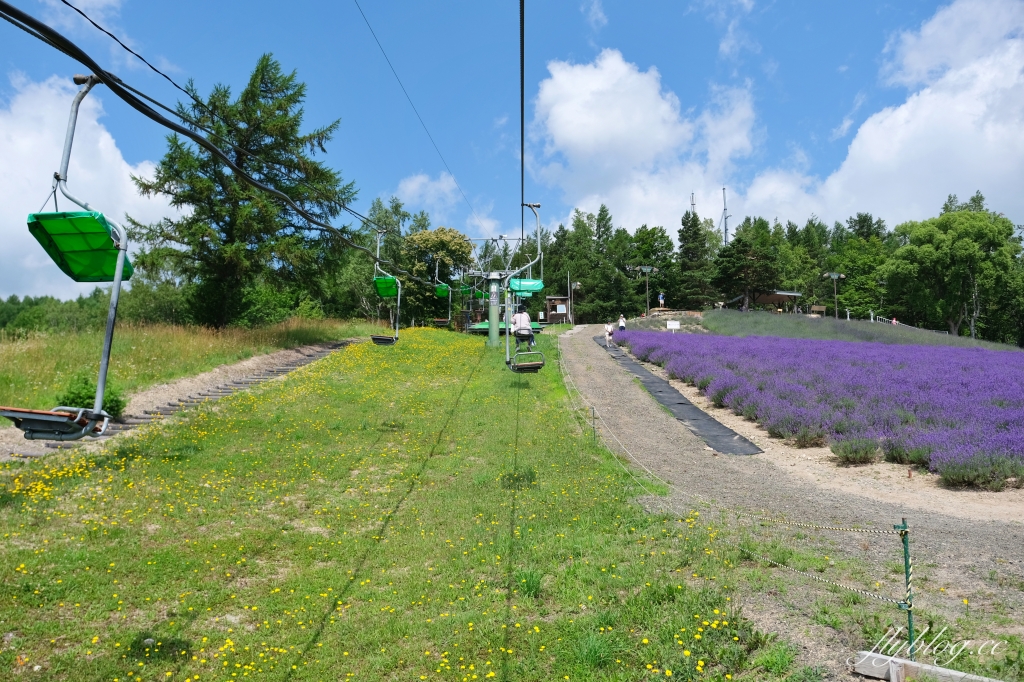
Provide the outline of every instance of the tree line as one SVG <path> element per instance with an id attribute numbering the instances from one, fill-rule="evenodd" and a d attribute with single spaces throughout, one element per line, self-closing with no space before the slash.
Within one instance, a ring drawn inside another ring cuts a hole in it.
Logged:
<path id="1" fill-rule="evenodd" d="M 865 319 L 874 314 L 916 326 L 1018 345 L 1024 344 L 1024 267 L 1020 235 L 1011 220 L 987 207 L 983 195 L 979 192 L 963 203 L 951 194 L 934 218 L 903 223 L 890 230 L 882 219 L 863 212 L 829 226 L 813 215 L 802 225 L 746 216 L 726 245 L 714 222 L 689 211 L 682 216 L 674 244 L 666 228 L 642 225 L 633 232 L 614 227 L 608 207 L 602 205 L 596 215 L 576 210 L 568 228 L 560 224 L 545 248 L 545 275 L 552 293 L 565 294 L 573 282 L 577 322 L 601 322 L 621 315 L 639 315 L 646 307 L 646 282 L 638 266 L 648 266 L 653 308 L 658 293 L 664 293 L 667 308 L 701 310 L 721 305 L 746 310 L 772 306 L 758 302 L 766 294 L 781 290 L 801 293 L 797 303 L 805 313 L 813 305 L 826 306 L 827 314 L 840 316 Z M 834 285 L 829 273 L 844 275 Z"/>

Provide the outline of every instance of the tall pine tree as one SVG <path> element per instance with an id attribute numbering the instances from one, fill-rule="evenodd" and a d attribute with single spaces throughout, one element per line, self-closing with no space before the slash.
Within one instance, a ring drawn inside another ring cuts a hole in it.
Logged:
<path id="1" fill-rule="evenodd" d="M 688 310 L 701 310 L 712 306 L 715 294 L 713 282 L 715 272 L 713 261 L 718 248 L 717 234 L 695 212 L 687 211 L 681 219 L 681 227 L 677 232 L 678 239 L 677 262 L 679 269 L 679 283 L 677 291 L 678 306 Z"/>
<path id="2" fill-rule="evenodd" d="M 168 150 L 157 168 L 154 179 L 133 178 L 142 195 L 165 195 L 181 215 L 146 226 L 131 220 L 133 236 L 143 248 L 136 260 L 144 269 L 165 273 L 190 285 L 189 301 L 195 321 L 218 327 L 236 323 L 270 322 L 286 314 L 301 295 L 318 297 L 325 274 L 337 269 L 342 259 L 342 244 L 279 200 L 242 182 L 207 151 L 172 135 L 167 138 Z M 204 101 L 191 81 L 187 86 L 190 94 L 201 103 L 178 104 L 180 112 L 195 124 L 191 128 L 213 130 L 211 139 L 231 155 L 235 164 L 262 183 L 283 192 L 306 211 L 324 222 L 336 217 L 355 196 L 353 183 L 345 184 L 338 173 L 312 157 L 322 151 L 338 128 L 339 120 L 305 133 L 301 132 L 306 86 L 268 54 L 261 56 L 247 84 L 234 100 L 229 87 L 218 84 Z M 228 149 L 227 140 L 239 149 Z"/>

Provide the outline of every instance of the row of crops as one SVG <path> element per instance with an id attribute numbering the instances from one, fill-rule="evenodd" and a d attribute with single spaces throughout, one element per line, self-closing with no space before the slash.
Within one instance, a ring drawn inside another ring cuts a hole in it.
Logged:
<path id="1" fill-rule="evenodd" d="M 628 331 L 615 334 L 639 358 L 662 365 L 670 375 L 697 387 L 716 404 L 761 424 L 774 436 L 793 440 L 799 446 L 829 445 L 840 460 L 848 464 L 867 463 L 879 457 L 894 462 L 928 467 L 950 485 L 983 487 L 997 490 L 1008 486 L 1024 487 L 1024 353 L 971 348 L 896 345 L 769 337 L 732 337 Z"/>

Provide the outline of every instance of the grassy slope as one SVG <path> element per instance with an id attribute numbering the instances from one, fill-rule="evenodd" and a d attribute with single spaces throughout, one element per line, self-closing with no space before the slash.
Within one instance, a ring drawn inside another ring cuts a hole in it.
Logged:
<path id="1" fill-rule="evenodd" d="M 792 649 L 769 643 L 736 615 L 723 579 L 728 569 L 696 516 L 650 517 L 629 501 L 640 492 L 635 481 L 577 426 L 565 405 L 553 339 L 539 337 L 550 364 L 540 375 L 514 376 L 481 340 L 439 331 L 407 331 L 396 348 L 354 345 L 283 380 L 222 401 L 215 410 L 197 411 L 181 423 L 145 430 L 113 452 L 87 463 L 68 455 L 0 470 L 4 481 L 0 511 L 0 624 L 15 637 L 0 653 L 0 671 L 42 666 L 45 679 L 318 679 L 635 679 L 671 676 L 684 679 L 781 679 L 792 664 Z"/>
<path id="2" fill-rule="evenodd" d="M 255 330 L 233 329 L 221 331 L 159 325 L 118 327 L 111 355 L 111 381 L 114 386 L 128 393 L 156 384 L 206 371 L 217 366 L 275 350 L 366 334 L 378 328 L 359 323 L 317 322 L 294 320 L 273 327 Z M 0 343 L 0 405 L 47 409 L 54 407 L 56 396 L 65 390 L 70 380 L 79 372 L 97 373 L 103 338 L 102 332 L 83 332 L 72 334 L 38 336 L 25 340 Z"/>
<path id="3" fill-rule="evenodd" d="M 539 337 L 550 364 L 539 376 L 517 377 L 503 369 L 499 353 L 483 350 L 482 340 L 435 331 L 415 331 L 391 349 L 359 344 L 270 385 L 222 401 L 214 411 L 195 411 L 183 422 L 148 431 L 89 462 L 68 454 L 0 469 L 0 630 L 8 634 L 0 651 L 0 671 L 25 673 L 24 679 L 184 680 L 287 679 L 649 679 L 671 675 L 680 679 L 821 680 L 810 667 L 794 671 L 795 648 L 757 633 L 737 613 L 737 605 L 760 591 L 798 602 L 796 612 L 853 640 L 850 650 L 870 643 L 902 616 L 896 609 L 744 560 L 732 543 L 742 540 L 753 552 L 832 579 L 884 592 L 901 589 L 898 566 L 886 577 L 856 561 L 836 559 L 833 541 L 773 530 L 739 531 L 708 525 L 709 515 L 647 516 L 629 500 L 641 492 L 635 480 L 578 428 L 565 406 L 551 338 Z M 992 615 L 973 605 L 969 619 L 958 618 L 953 630 L 962 637 L 989 637 Z M 1021 677 L 988 663 L 967 667 L 1008 680 Z M 940 593 L 919 568 L 922 594 Z"/>
<path id="4" fill-rule="evenodd" d="M 859 320 L 837 320 L 829 318 L 812 318 L 800 315 L 775 315 L 763 312 L 742 312 L 727 310 L 704 312 L 702 326 L 715 333 L 734 336 L 773 336 L 793 338 L 829 339 L 853 341 L 867 341 L 894 344 L 935 345 L 948 345 L 962 347 L 980 347 L 998 350 L 1018 350 L 1015 346 L 975 340 L 927 331 Z M 664 321 L 659 328 L 664 328 Z"/>

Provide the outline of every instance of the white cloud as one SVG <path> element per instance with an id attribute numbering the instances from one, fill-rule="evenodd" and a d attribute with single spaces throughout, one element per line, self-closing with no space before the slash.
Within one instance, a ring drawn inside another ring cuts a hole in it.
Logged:
<path id="1" fill-rule="evenodd" d="M 441 172 L 436 179 L 432 179 L 428 174 L 421 173 L 404 178 L 400 181 L 395 195 L 404 203 L 419 209 L 425 209 L 429 212 L 443 214 L 457 201 L 458 193 L 457 185 L 453 177 L 447 172 Z"/>
<path id="2" fill-rule="evenodd" d="M 835 141 L 846 136 L 854 123 L 853 116 L 865 102 L 866 98 L 863 93 L 858 93 L 855 99 L 852 107 L 849 113 L 845 116 L 840 124 L 832 130 L 829 139 Z"/>
<path id="3" fill-rule="evenodd" d="M 845 116 L 839 126 L 838 126 L 832 130 L 829 139 L 831 141 L 835 141 L 846 136 L 853 124 L 853 119 L 849 116 Z"/>
<path id="4" fill-rule="evenodd" d="M 148 68 L 139 59 L 125 51 L 122 47 L 103 35 L 80 14 L 59 0 L 37 0 L 44 5 L 43 14 L 44 20 L 49 24 L 61 30 L 89 40 L 100 41 L 109 52 L 111 61 L 117 68 L 134 70 Z M 180 72 L 180 68 L 161 55 L 146 55 L 137 41 L 128 36 L 120 22 L 123 0 L 74 0 L 73 4 L 97 24 L 113 34 L 123 43 L 137 52 L 143 53 L 164 72 Z"/>
<path id="5" fill-rule="evenodd" d="M 630 168 L 649 169 L 675 157 L 692 140 L 695 124 L 681 118 L 679 101 L 674 94 L 661 92 L 660 74 L 653 68 L 643 73 L 633 64 L 626 63 L 618 51 L 605 49 L 592 64 L 572 64 L 556 60 L 548 64 L 550 77 L 541 82 L 537 98 L 534 131 L 544 142 L 544 160 L 538 171 L 541 177 L 550 183 L 560 185 L 570 194 L 576 194 L 595 184 L 608 185 L 616 183 L 624 170 Z"/>
<path id="6" fill-rule="evenodd" d="M 610 207 L 617 223 L 631 230 L 644 223 L 665 226 L 672 234 L 688 204 L 690 191 L 695 191 L 702 205 L 719 205 L 722 180 L 729 174 L 734 160 L 752 152 L 755 120 L 749 88 L 713 88 L 709 107 L 692 119 L 682 114 L 677 96 L 662 89 L 660 75 L 654 68 L 642 72 L 635 64 L 627 63 L 617 50 L 604 50 L 591 64 L 549 63 L 550 76 L 540 84 L 533 133 L 544 141 L 543 157 L 530 163 L 539 178 L 562 189 L 567 203 L 594 212 L 602 202 Z"/>
<path id="7" fill-rule="evenodd" d="M 27 230 L 25 217 L 39 210 L 50 187 L 52 175 L 59 165 L 70 105 L 76 89 L 69 81 L 53 77 L 43 82 L 31 82 L 20 76 L 13 76 L 14 97 L 0 109 L 0 204 L 0 237 L 4 246 L 0 251 L 0 295 L 51 295 L 69 299 L 96 286 L 74 283 L 54 265 Z M 137 193 L 128 175 L 152 175 L 154 164 L 146 161 L 134 166 L 125 161 L 112 136 L 99 121 L 103 113 L 97 88 L 82 102 L 69 169 L 69 190 L 118 222 L 127 214 L 147 223 L 168 214 L 167 204 L 160 200 L 143 199 Z M 59 205 L 62 210 L 73 210 L 73 205 L 61 196 Z M 52 199 L 46 210 L 52 210 Z"/>
<path id="8" fill-rule="evenodd" d="M 120 16 L 122 0 L 75 0 L 73 4 L 98 23 L 109 29 L 106 25 L 117 20 Z M 58 0 L 40 0 L 45 7 L 44 15 L 47 22 L 63 29 L 78 29 L 87 25 L 84 18 L 76 12 Z"/>
<path id="9" fill-rule="evenodd" d="M 476 212 L 470 214 L 466 219 L 465 225 L 468 233 L 483 237 L 496 237 L 501 233 L 502 225 L 500 221 L 492 217 L 493 207 L 493 202 L 490 202 L 485 205 L 477 206 Z"/>
<path id="10" fill-rule="evenodd" d="M 601 0 L 586 0 L 581 6 L 580 10 L 585 16 L 592 30 L 596 31 L 604 27 L 608 22 L 607 17 L 604 12 Z"/>
<path id="11" fill-rule="evenodd" d="M 768 170 L 758 175 L 747 191 L 743 205 L 746 211 L 802 220 L 812 211 L 831 220 L 841 219 L 857 211 L 869 211 L 884 218 L 892 225 L 911 219 L 922 219 L 936 214 L 948 193 L 966 195 L 980 189 L 993 207 L 1021 220 L 1024 216 L 1024 200 L 1019 191 L 1024 169 L 1024 3 L 959 1 L 940 10 L 917 31 L 903 34 L 890 49 L 896 59 L 883 70 L 891 82 L 919 86 L 904 103 L 872 114 L 859 128 L 840 167 L 823 181 L 783 170 Z"/>
<path id="12" fill-rule="evenodd" d="M 728 24 L 726 32 L 720 41 L 719 46 L 719 54 L 724 57 L 735 57 L 744 49 L 748 50 L 756 54 L 760 52 L 761 48 L 759 43 L 749 36 L 746 31 L 741 28 L 739 18 L 733 18 Z"/>
<path id="13" fill-rule="evenodd" d="M 894 56 L 882 72 L 890 82 L 911 87 L 934 82 L 947 71 L 966 68 L 989 56 L 1008 40 L 1018 40 L 1024 26 L 1024 4 L 1018 0 L 960 0 L 938 10 L 935 15 L 923 23 L 919 31 L 902 32 L 887 44 L 886 52 Z"/>
<path id="14" fill-rule="evenodd" d="M 900 34 L 887 49 L 891 60 L 882 73 L 889 82 L 913 88 L 903 103 L 874 112 L 856 128 L 854 114 L 866 101 L 860 95 L 833 134 L 838 138 L 855 131 L 842 164 L 824 178 L 808 175 L 803 150 L 756 170 L 748 183 L 737 181 L 740 161 L 757 153 L 759 134 L 751 87 L 711 88 L 708 104 L 697 114 L 682 113 L 676 95 L 663 89 L 656 68 L 642 71 L 613 50 L 606 50 L 590 64 L 551 63 L 536 103 L 535 135 L 544 141 L 543 155 L 530 164 L 537 177 L 562 191 L 567 204 L 592 211 L 606 202 L 619 224 L 631 230 L 643 223 L 664 225 L 673 234 L 694 190 L 701 215 L 715 216 L 721 213 L 721 186 L 729 186 L 730 211 L 737 221 L 747 214 L 803 222 L 813 213 L 828 221 L 841 220 L 858 211 L 868 211 L 892 224 L 935 215 L 949 192 L 967 196 L 980 188 L 994 208 L 1024 223 L 1024 196 L 1018 190 L 1024 180 L 1024 2 L 960 0 L 938 11 L 916 31 Z"/>
<path id="15" fill-rule="evenodd" d="M 755 53 L 760 53 L 761 46 L 741 27 L 741 19 L 754 9 L 754 0 L 697 0 L 691 3 L 691 10 L 702 11 L 713 21 L 717 24 L 725 27 L 725 31 L 719 43 L 719 52 L 720 56 L 729 58 L 736 57 L 743 48 Z"/>

